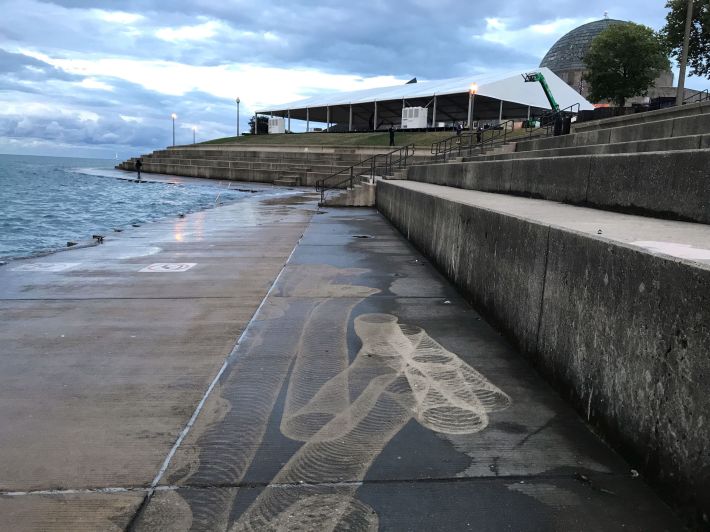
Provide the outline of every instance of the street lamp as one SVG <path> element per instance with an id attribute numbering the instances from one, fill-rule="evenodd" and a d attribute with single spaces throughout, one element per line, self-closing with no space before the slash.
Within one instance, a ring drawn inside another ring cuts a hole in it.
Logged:
<path id="1" fill-rule="evenodd" d="M 178 116 L 174 113 L 171 114 L 172 122 L 172 145 L 174 148 L 175 144 L 175 121 L 177 117 Z"/>
<path id="2" fill-rule="evenodd" d="M 473 129 L 473 111 L 474 99 L 476 92 L 477 94 L 478 87 L 477 83 L 473 82 L 475 83 L 471 83 L 469 91 L 468 119 L 468 125 L 471 132 Z"/>
<path id="3" fill-rule="evenodd" d="M 237 137 L 241 136 L 240 135 L 240 99 L 238 96 L 235 101 L 236 101 L 237 107 Z"/>
<path id="4" fill-rule="evenodd" d="M 192 128 L 193 136 L 193 144 L 197 143 L 196 142 L 196 127 L 193 126 Z"/>

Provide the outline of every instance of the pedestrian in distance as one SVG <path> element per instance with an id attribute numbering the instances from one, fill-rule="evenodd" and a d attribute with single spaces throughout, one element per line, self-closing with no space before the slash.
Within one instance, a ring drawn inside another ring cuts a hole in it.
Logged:
<path id="1" fill-rule="evenodd" d="M 142 163 L 140 159 L 138 159 L 135 163 L 135 168 L 137 172 L 137 180 L 140 181 L 141 179 L 141 173 Z"/>
<path id="2" fill-rule="evenodd" d="M 388 130 L 389 132 L 389 146 L 394 146 L 395 144 L 395 129 L 392 123 L 390 126 Z"/>
<path id="3" fill-rule="evenodd" d="M 480 125 L 479 125 L 476 130 L 476 142 L 480 144 L 482 140 L 482 134 L 483 130 Z"/>
<path id="4" fill-rule="evenodd" d="M 455 127 L 457 137 L 458 136 L 460 136 L 463 128 L 462 124 L 460 122 L 456 122 Z"/>

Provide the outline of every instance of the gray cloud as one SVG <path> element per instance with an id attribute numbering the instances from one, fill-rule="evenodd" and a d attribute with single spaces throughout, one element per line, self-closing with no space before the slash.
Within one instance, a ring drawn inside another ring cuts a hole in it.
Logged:
<path id="1" fill-rule="evenodd" d="M 47 63 L 29 56 L 19 53 L 8 52 L 0 47 L 0 72 L 5 80 L 14 79 L 33 82 L 40 81 L 45 81 L 50 79 L 65 80 L 72 80 L 81 79 L 80 77 L 70 74 Z"/>
<path id="2" fill-rule="evenodd" d="M 219 2 L 204 0 L 106 0 L 102 1 L 60 0 L 5 0 L 0 25 L 0 99 L 18 109 L 0 116 L 0 135 L 19 141 L 24 138 L 80 146 L 103 146 L 142 150 L 168 145 L 170 136 L 169 112 L 177 112 L 182 124 L 198 124 L 201 139 L 234 134 L 234 103 L 197 90 L 178 97 L 164 94 L 113 76 L 93 77 L 92 82 L 103 82 L 110 90 L 102 90 L 79 83 L 85 78 L 16 51 L 29 50 L 57 58 L 159 60 L 201 66 L 247 64 L 283 68 L 309 68 L 336 74 L 353 74 L 361 77 L 392 75 L 397 77 L 442 78 L 489 70 L 528 68 L 537 65 L 545 51 L 561 34 L 529 31 L 530 26 L 565 19 L 600 18 L 609 5 L 596 0 L 501 1 L 421 0 L 398 1 L 372 0 L 346 3 L 341 0 L 246 1 Z M 662 3 L 631 0 L 610 9 L 611 18 L 631 19 L 659 29 L 666 11 Z M 207 39 L 187 39 L 170 41 L 160 37 L 160 30 L 212 23 L 215 34 Z M 48 101 L 63 110 L 53 117 L 24 113 L 20 109 Z M 485 39 L 487 19 L 499 19 L 506 26 L 497 43 Z M 104 13 L 113 10 L 141 16 L 127 24 Z M 191 131 L 178 127 L 183 143 L 191 140 Z M 249 114 L 246 101 L 242 108 L 242 124 L 245 129 Z"/>

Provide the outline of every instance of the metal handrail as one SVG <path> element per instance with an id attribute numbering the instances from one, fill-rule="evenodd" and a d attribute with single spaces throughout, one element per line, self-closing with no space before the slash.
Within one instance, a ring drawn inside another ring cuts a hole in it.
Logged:
<path id="1" fill-rule="evenodd" d="M 414 158 L 415 144 L 409 144 L 391 152 L 384 154 L 377 154 L 374 159 L 371 168 L 370 179 L 373 183 L 376 175 L 392 175 L 395 168 L 400 169 L 405 168 L 408 164 L 409 160 Z M 384 160 L 383 164 L 378 164 L 378 159 Z"/>
<path id="2" fill-rule="evenodd" d="M 514 120 L 510 119 L 500 123 L 497 127 L 480 130 L 472 131 L 458 135 L 451 136 L 436 142 L 432 143 L 431 152 L 435 161 L 440 159 L 445 160 L 453 153 L 456 152 L 457 156 L 470 155 L 477 149 L 482 151 L 491 144 L 495 142 L 499 142 L 506 143 L 508 135 L 514 131 L 515 124 Z"/>
<path id="3" fill-rule="evenodd" d="M 376 154 L 370 157 L 343 169 L 321 180 L 316 181 L 316 191 L 319 191 L 321 196 L 321 204 L 324 204 L 326 192 L 336 189 L 344 188 L 349 189 L 353 188 L 356 179 L 362 180 L 362 176 L 373 181 L 379 168 L 385 168 L 389 173 L 395 164 L 400 168 L 406 166 L 409 159 L 413 157 L 415 148 L 413 143 L 391 151 L 384 154 Z M 369 168 L 369 175 L 359 172 L 356 174 L 355 167 Z M 385 162 L 384 166 L 377 165 L 377 160 L 385 157 Z M 399 153 L 398 159 L 394 162 L 392 156 Z M 342 179 L 335 180 L 340 175 Z M 346 173 L 345 177 L 341 176 Z"/>
<path id="4" fill-rule="evenodd" d="M 689 96 L 683 99 L 682 104 L 690 103 L 698 103 L 703 101 L 707 99 L 710 100 L 710 89 L 705 89 Z M 697 101 L 692 99 L 697 98 Z"/>

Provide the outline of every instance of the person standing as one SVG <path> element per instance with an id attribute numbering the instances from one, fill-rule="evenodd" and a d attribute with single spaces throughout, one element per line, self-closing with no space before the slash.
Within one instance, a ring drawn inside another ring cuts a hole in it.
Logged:
<path id="1" fill-rule="evenodd" d="M 392 123 L 390 126 L 388 130 L 389 132 L 389 146 L 394 146 L 395 144 L 395 129 Z"/>
<path id="2" fill-rule="evenodd" d="M 135 163 L 135 167 L 137 172 L 137 180 L 140 181 L 141 179 L 141 173 L 142 163 L 140 159 L 137 159 Z"/>

